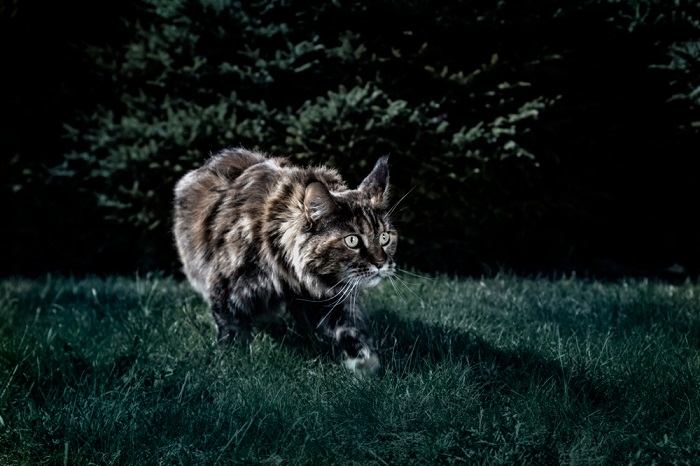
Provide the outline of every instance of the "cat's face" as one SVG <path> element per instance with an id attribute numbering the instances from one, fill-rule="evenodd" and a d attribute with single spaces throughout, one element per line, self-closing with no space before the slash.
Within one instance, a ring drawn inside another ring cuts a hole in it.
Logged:
<path id="1" fill-rule="evenodd" d="M 305 198 L 305 206 L 312 233 L 306 249 L 307 270 L 316 275 L 329 294 L 342 293 L 343 289 L 351 290 L 376 285 L 395 271 L 394 255 L 397 247 L 398 235 L 387 214 L 388 172 L 387 157 L 379 159 L 373 170 L 357 189 L 331 194 L 321 182 L 309 184 Z"/>

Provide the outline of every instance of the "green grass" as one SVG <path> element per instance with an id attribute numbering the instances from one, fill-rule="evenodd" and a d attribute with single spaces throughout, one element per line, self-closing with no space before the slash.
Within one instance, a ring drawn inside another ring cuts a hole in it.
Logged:
<path id="1" fill-rule="evenodd" d="M 373 329 L 388 373 L 379 380 L 358 380 L 346 373 L 314 345 L 305 345 L 291 333 L 281 338 L 259 333 L 250 347 L 219 348 L 214 342 L 214 331 L 205 305 L 185 284 L 172 279 L 144 278 L 7 280 L 0 282 L 0 464 L 231 463 L 479 463 L 694 463 L 700 458 L 699 400 L 700 358 L 700 284 L 672 285 L 641 281 L 607 284 L 571 279 L 555 281 L 500 277 L 481 281 L 442 278 L 410 281 L 423 303 L 407 290 L 401 298 L 387 285 L 371 291 L 362 299 L 374 316 Z"/>

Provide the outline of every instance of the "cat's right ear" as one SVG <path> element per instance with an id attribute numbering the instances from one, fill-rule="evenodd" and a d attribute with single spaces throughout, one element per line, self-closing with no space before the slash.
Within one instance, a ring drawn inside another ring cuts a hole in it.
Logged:
<path id="1" fill-rule="evenodd" d="M 321 218 L 330 214 L 336 210 L 337 205 L 327 187 L 322 182 L 312 182 L 306 187 L 304 199 L 304 206 L 307 219 L 313 223 L 317 222 Z"/>
<path id="2" fill-rule="evenodd" d="M 372 171 L 362 182 L 357 189 L 368 194 L 372 205 L 386 207 L 388 199 L 389 183 L 389 179 L 388 154 L 377 160 Z"/>

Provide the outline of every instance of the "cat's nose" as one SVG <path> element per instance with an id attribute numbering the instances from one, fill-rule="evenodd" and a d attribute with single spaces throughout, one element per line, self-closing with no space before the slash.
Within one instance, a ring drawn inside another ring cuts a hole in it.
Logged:
<path id="1" fill-rule="evenodd" d="M 373 255 L 371 262 L 378 268 L 381 269 L 383 265 L 387 262 L 387 256 L 383 251 L 378 255 Z"/>

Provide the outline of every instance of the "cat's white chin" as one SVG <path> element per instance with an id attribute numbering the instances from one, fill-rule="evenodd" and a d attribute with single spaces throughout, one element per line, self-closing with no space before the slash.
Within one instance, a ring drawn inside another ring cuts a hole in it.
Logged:
<path id="1" fill-rule="evenodd" d="M 382 277 L 377 274 L 367 279 L 364 286 L 368 288 L 376 286 L 380 283 Z"/>

